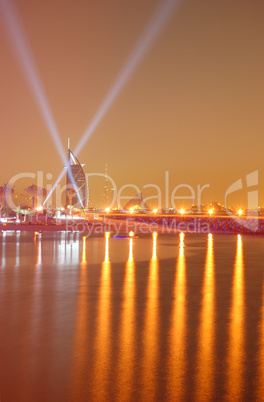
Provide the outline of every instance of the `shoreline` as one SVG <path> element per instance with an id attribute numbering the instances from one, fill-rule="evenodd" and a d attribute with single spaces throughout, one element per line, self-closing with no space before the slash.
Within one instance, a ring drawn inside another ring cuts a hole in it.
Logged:
<path id="1" fill-rule="evenodd" d="M 124 216 L 117 215 L 113 216 L 104 216 L 104 220 L 85 220 L 60 222 L 56 223 L 43 223 L 39 222 L 27 223 L 4 223 L 0 224 L 0 229 L 3 232 L 10 231 L 33 232 L 78 232 L 84 235 L 99 234 L 103 234 L 108 231 L 114 234 L 126 234 L 133 231 L 136 235 L 143 234 L 151 234 L 155 232 L 162 234 L 176 234 L 182 232 L 196 234 L 243 234 L 256 235 L 260 236 L 264 235 L 264 218 L 247 218 L 235 218 L 224 216 L 225 217 L 187 216 L 145 216 L 139 215 L 130 216 L 124 219 Z"/>

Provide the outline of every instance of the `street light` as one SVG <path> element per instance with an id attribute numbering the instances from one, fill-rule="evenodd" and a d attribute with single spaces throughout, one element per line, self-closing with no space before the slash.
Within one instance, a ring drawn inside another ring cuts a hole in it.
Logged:
<path id="1" fill-rule="evenodd" d="M 43 211 L 43 207 L 41 206 L 35 208 L 36 214 L 36 222 L 40 222 L 38 220 L 38 212 L 42 212 Z"/>

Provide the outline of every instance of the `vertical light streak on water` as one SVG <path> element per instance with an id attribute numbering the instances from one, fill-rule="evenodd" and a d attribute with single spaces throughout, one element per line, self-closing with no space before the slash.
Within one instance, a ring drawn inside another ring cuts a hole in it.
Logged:
<path id="1" fill-rule="evenodd" d="M 168 373 L 167 391 L 169 400 L 176 401 L 184 400 L 185 390 L 186 358 L 186 269 L 184 247 L 184 233 L 180 233 L 179 255 L 177 261 L 175 280 L 174 287 L 173 303 L 171 317 L 171 324 L 169 334 L 169 350 Z"/>
<path id="2" fill-rule="evenodd" d="M 68 247 L 66 247 L 66 261 L 71 263 L 74 264 L 79 264 L 79 257 L 80 259 L 79 250 L 79 241 L 78 236 L 74 237 L 74 235 L 72 232 L 70 242 L 70 246 Z"/>
<path id="3" fill-rule="evenodd" d="M 197 360 L 196 395 L 195 400 L 200 401 L 213 400 L 214 380 L 214 357 L 215 335 L 215 290 L 214 267 L 214 259 L 213 236 L 212 234 L 208 234 L 206 262 L 203 281 L 202 297 L 202 301 L 200 317 L 200 325 L 198 331 L 198 349 Z"/>
<path id="4" fill-rule="evenodd" d="M 237 235 L 237 244 L 236 255 L 233 278 L 231 306 L 230 312 L 228 352 L 227 353 L 227 367 L 226 372 L 227 390 L 228 399 L 231 401 L 242 401 L 241 395 L 243 387 L 243 378 L 245 357 L 244 344 L 244 333 L 245 331 L 244 326 L 245 315 L 244 295 L 244 269 L 243 254 L 242 239 L 241 235 Z"/>
<path id="5" fill-rule="evenodd" d="M 129 241 L 129 255 L 128 262 L 132 262 L 134 261 L 133 248 L 133 238 L 130 238 Z"/>
<path id="6" fill-rule="evenodd" d="M 105 253 L 104 262 L 108 262 L 110 261 L 109 257 L 110 259 L 109 254 L 109 244 L 110 232 L 106 232 L 105 235 Z"/>
<path id="7" fill-rule="evenodd" d="M 24 300 L 23 302 L 25 307 L 22 311 L 18 305 L 15 312 L 21 323 L 19 326 L 19 331 L 21 331 L 21 336 L 20 341 L 21 345 L 19 349 L 20 355 L 17 356 L 17 360 L 20 362 L 18 366 L 19 374 L 19 381 L 17 385 L 18 395 L 23 395 L 24 400 L 30 400 L 32 392 L 34 393 L 37 385 L 33 380 L 39 369 L 39 362 L 36 357 L 41 349 L 41 339 L 42 329 L 41 324 L 42 320 L 41 313 L 41 291 L 42 287 L 41 274 L 41 263 L 39 266 L 39 256 L 41 253 L 41 235 L 35 230 L 33 240 L 33 249 L 29 259 L 30 263 L 30 267 L 34 268 L 27 283 L 27 291 L 24 295 Z M 14 275 L 16 275 L 16 290 L 21 296 L 21 286 L 23 286 L 23 277 L 19 269 Z M 28 358 L 25 360 L 25 355 Z"/>
<path id="8" fill-rule="evenodd" d="M 2 233 L 2 255 L 1 268 L 4 268 L 6 265 L 6 233 L 4 230 Z"/>
<path id="9" fill-rule="evenodd" d="M 72 254 L 73 238 L 73 233 L 70 233 L 70 239 L 67 239 L 65 243 L 65 260 L 67 263 L 71 263 L 73 262 L 72 258 Z"/>
<path id="10" fill-rule="evenodd" d="M 56 264 L 58 256 L 58 249 L 57 245 L 58 239 L 57 241 L 56 231 L 54 234 L 53 252 L 53 264 Z"/>
<path id="11" fill-rule="evenodd" d="M 1 252 L 2 256 L 1 261 L 1 268 L 4 268 L 6 264 L 6 260 L 5 255 L 6 251 L 5 250 L 6 245 L 5 242 L 5 237 L 4 233 L 6 232 L 2 232 L 2 239 Z M 0 281 L 0 295 L 4 294 L 5 285 L 6 273 L 6 269 L 5 271 L 4 269 L 0 271 L 1 272 Z M 3 294 L 2 292 L 3 289 Z"/>
<path id="12" fill-rule="evenodd" d="M 159 310 L 158 299 L 159 294 L 158 283 L 158 270 L 157 247 L 157 233 L 153 233 L 152 256 L 149 267 L 149 274 L 148 278 L 146 308 L 144 321 L 145 325 L 143 333 L 143 350 L 142 373 L 142 395 L 144 400 L 155 400 L 157 381 L 157 358 L 158 348 L 157 350 L 158 342 L 158 322 L 159 318 L 158 314 Z"/>
<path id="13" fill-rule="evenodd" d="M 32 334 L 35 334 L 32 338 L 36 340 L 36 333 L 39 329 L 39 325 L 41 317 L 40 312 L 40 300 L 42 283 L 41 280 L 42 253 L 42 238 L 41 233 L 35 232 L 34 242 L 35 248 L 34 257 L 36 256 L 35 268 L 34 275 L 33 293 L 32 312 Z"/>
<path id="14" fill-rule="evenodd" d="M 38 236 L 38 240 L 37 245 L 38 243 L 37 260 L 36 267 L 37 267 L 41 266 L 42 262 L 42 236 L 40 232 Z"/>
<path id="15" fill-rule="evenodd" d="M 133 342 L 135 338 L 135 265 L 133 255 L 133 238 L 129 238 L 129 253 L 128 260 L 126 264 L 122 306 L 120 331 L 119 342 L 120 347 L 119 352 L 117 376 L 118 376 L 118 400 L 123 401 L 131 400 L 131 393 L 133 389 L 134 355 L 135 346 Z"/>
<path id="16" fill-rule="evenodd" d="M 57 256 L 58 260 L 57 261 L 59 265 L 64 265 L 66 261 L 66 239 L 65 232 L 61 232 L 61 236 L 60 243 L 58 241 Z"/>
<path id="17" fill-rule="evenodd" d="M 86 248 L 86 236 L 83 236 L 82 241 L 82 260 L 81 262 L 82 266 L 86 266 L 87 261 Z"/>
<path id="18" fill-rule="evenodd" d="M 85 372 L 87 364 L 87 352 L 88 314 L 88 286 L 87 267 L 86 236 L 83 236 L 82 241 L 82 258 L 80 266 L 80 271 L 78 291 L 78 295 L 76 315 L 76 324 L 74 338 L 73 354 L 74 358 L 71 377 L 72 378 L 70 395 L 72 400 L 82 400 L 83 383 L 83 379 L 85 376 Z"/>
<path id="19" fill-rule="evenodd" d="M 42 272 L 41 268 L 42 266 L 42 238 L 41 233 L 37 234 L 35 231 L 35 239 L 34 239 L 36 258 L 35 268 L 33 282 L 32 307 L 32 315 L 30 322 L 31 328 L 30 332 L 32 341 L 30 346 L 32 349 L 32 364 L 31 368 L 32 374 L 32 378 L 38 367 L 38 362 L 33 358 L 39 349 L 38 346 L 38 342 L 40 342 L 41 332 L 41 320 L 42 322 L 41 313 L 41 300 L 42 280 L 41 276 Z"/>
<path id="20" fill-rule="evenodd" d="M 14 236 L 16 236 L 15 247 L 16 248 L 15 255 L 15 261 L 14 265 L 12 264 L 13 265 L 14 269 L 13 274 L 14 272 L 14 289 L 18 290 L 19 288 L 19 280 L 20 276 L 19 269 L 19 263 L 17 266 L 17 253 L 18 253 L 21 251 L 17 249 L 21 247 L 17 244 L 21 241 L 17 241 L 17 235 L 13 230 L 10 234 L 11 235 L 10 239 L 12 242 L 12 246 L 13 244 Z M 9 234 L 9 233 L 7 233 L 7 237 Z M 13 257 L 12 259 L 12 263 L 13 263 Z M 9 255 L 9 253 L 6 254 Z"/>
<path id="21" fill-rule="evenodd" d="M 110 336 L 111 316 L 111 265 L 109 255 L 109 232 L 106 232 L 105 237 L 105 258 L 102 267 L 98 301 L 99 304 L 97 313 L 97 317 L 95 341 L 95 363 L 92 376 L 93 392 L 97 399 L 98 400 L 107 400 L 107 394 L 108 390 L 107 388 L 111 357 L 111 340 Z"/>
<path id="22" fill-rule="evenodd" d="M 16 260 L 15 267 L 18 268 L 20 264 L 20 231 L 17 231 L 16 234 Z"/>
<path id="23" fill-rule="evenodd" d="M 263 281 L 262 304 L 260 322 L 259 328 L 258 351 L 258 355 L 257 359 L 258 363 L 258 371 L 256 379 L 256 400 L 262 401 L 264 393 L 264 283 Z"/>
<path id="24" fill-rule="evenodd" d="M 157 232 L 154 232 L 153 235 L 152 251 L 152 260 L 157 260 L 157 234 L 158 236 Z"/>

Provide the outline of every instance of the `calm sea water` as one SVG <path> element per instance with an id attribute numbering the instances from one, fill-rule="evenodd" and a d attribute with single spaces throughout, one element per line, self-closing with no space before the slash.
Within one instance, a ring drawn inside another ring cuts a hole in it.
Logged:
<path id="1" fill-rule="evenodd" d="M 0 237 L 0 388 L 1 402 L 10 401 L 158 401 L 204 401 L 215 400 L 246 401 L 264 401 L 264 238 L 235 235 L 150 235 L 136 239 L 115 239 L 105 236 L 84 238 L 81 234 L 10 232 L 1 232 Z"/>

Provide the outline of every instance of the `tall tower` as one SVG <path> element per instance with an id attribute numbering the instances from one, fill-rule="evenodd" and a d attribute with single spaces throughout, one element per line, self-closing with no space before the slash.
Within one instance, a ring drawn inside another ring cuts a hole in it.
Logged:
<path id="1" fill-rule="evenodd" d="M 87 197 L 88 189 L 85 174 L 83 168 L 84 165 L 79 162 L 70 149 L 70 139 L 68 139 L 67 161 L 66 188 L 66 205 L 72 205 L 76 207 L 76 208 L 87 207 Z"/>

